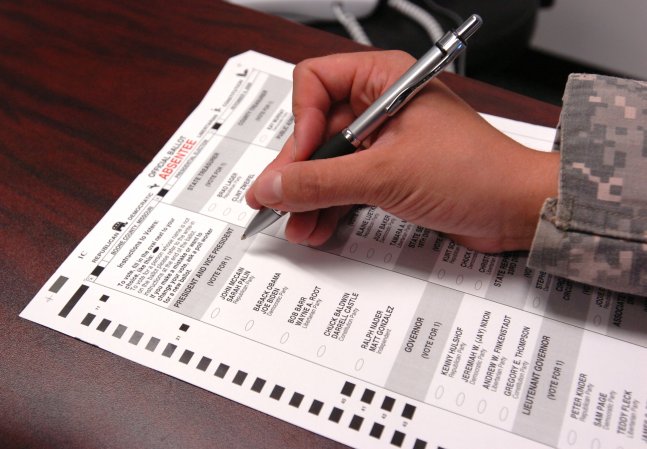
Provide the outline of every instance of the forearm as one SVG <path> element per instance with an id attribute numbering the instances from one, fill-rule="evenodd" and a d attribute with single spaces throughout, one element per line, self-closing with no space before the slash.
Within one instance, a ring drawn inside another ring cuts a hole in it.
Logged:
<path id="1" fill-rule="evenodd" d="M 559 196 L 545 203 L 529 259 L 529 266 L 575 280 L 615 290 L 647 296 L 647 111 L 647 83 L 586 75 L 569 77 L 556 145 L 561 154 L 561 164 Z"/>

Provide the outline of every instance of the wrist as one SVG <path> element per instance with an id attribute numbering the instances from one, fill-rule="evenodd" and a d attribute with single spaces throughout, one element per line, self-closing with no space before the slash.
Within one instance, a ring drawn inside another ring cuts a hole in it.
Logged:
<path id="1" fill-rule="evenodd" d="M 523 148 L 524 153 L 521 157 L 512 177 L 514 184 L 510 184 L 510 195 L 504 214 L 502 244 L 502 251 L 515 250 L 526 250 L 530 248 L 539 220 L 542 207 L 546 199 L 558 196 L 560 154 L 553 152 L 549 153 Z"/>

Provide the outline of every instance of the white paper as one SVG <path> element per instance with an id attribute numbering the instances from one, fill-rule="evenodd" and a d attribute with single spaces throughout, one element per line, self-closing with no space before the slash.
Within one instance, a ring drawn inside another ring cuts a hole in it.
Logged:
<path id="1" fill-rule="evenodd" d="M 286 243 L 280 224 L 244 242 L 239 238 L 254 212 L 244 203 L 244 191 L 285 142 L 291 131 L 291 65 L 250 51 L 231 59 L 198 107 L 29 304 L 21 316 L 353 447 L 429 448 L 647 447 L 646 299 L 619 295 L 527 269 L 524 254 L 488 255 L 467 250 L 433 232 L 402 221 L 376 208 L 360 209 L 341 224 L 335 237 L 320 250 Z M 555 130 L 486 115 L 488 121 L 522 143 L 544 151 L 551 148 Z"/>

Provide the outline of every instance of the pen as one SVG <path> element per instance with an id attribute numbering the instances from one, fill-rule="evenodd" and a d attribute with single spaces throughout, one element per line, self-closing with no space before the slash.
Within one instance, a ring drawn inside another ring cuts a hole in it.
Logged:
<path id="1" fill-rule="evenodd" d="M 467 39 L 473 35 L 482 24 L 482 19 L 477 15 L 472 15 L 455 30 L 447 32 L 382 95 L 346 128 L 334 136 L 312 154 L 310 160 L 322 159 L 342 156 L 354 152 L 364 140 L 389 118 L 395 114 L 419 91 L 459 55 L 465 50 Z M 241 239 L 253 236 L 273 224 L 287 213 L 270 208 L 262 208 L 251 220 Z"/>

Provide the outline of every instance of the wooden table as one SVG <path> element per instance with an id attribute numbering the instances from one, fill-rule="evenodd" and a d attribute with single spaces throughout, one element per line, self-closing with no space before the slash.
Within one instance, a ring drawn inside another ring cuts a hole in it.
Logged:
<path id="1" fill-rule="evenodd" d="M 151 159 L 201 99 L 228 58 L 250 48 L 294 63 L 306 57 L 364 48 L 348 40 L 214 0 L 167 1 L 81 0 L 54 2 L 43 0 L 6 0 L 0 3 L 0 196 L 0 337 L 3 343 L 0 358 L 0 446 L 28 448 L 185 448 L 189 447 L 258 448 L 342 447 L 334 442 L 59 333 L 19 318 L 18 314 L 47 279 Z M 559 108 L 457 76 L 445 75 L 442 79 L 480 111 L 555 127 Z"/>

